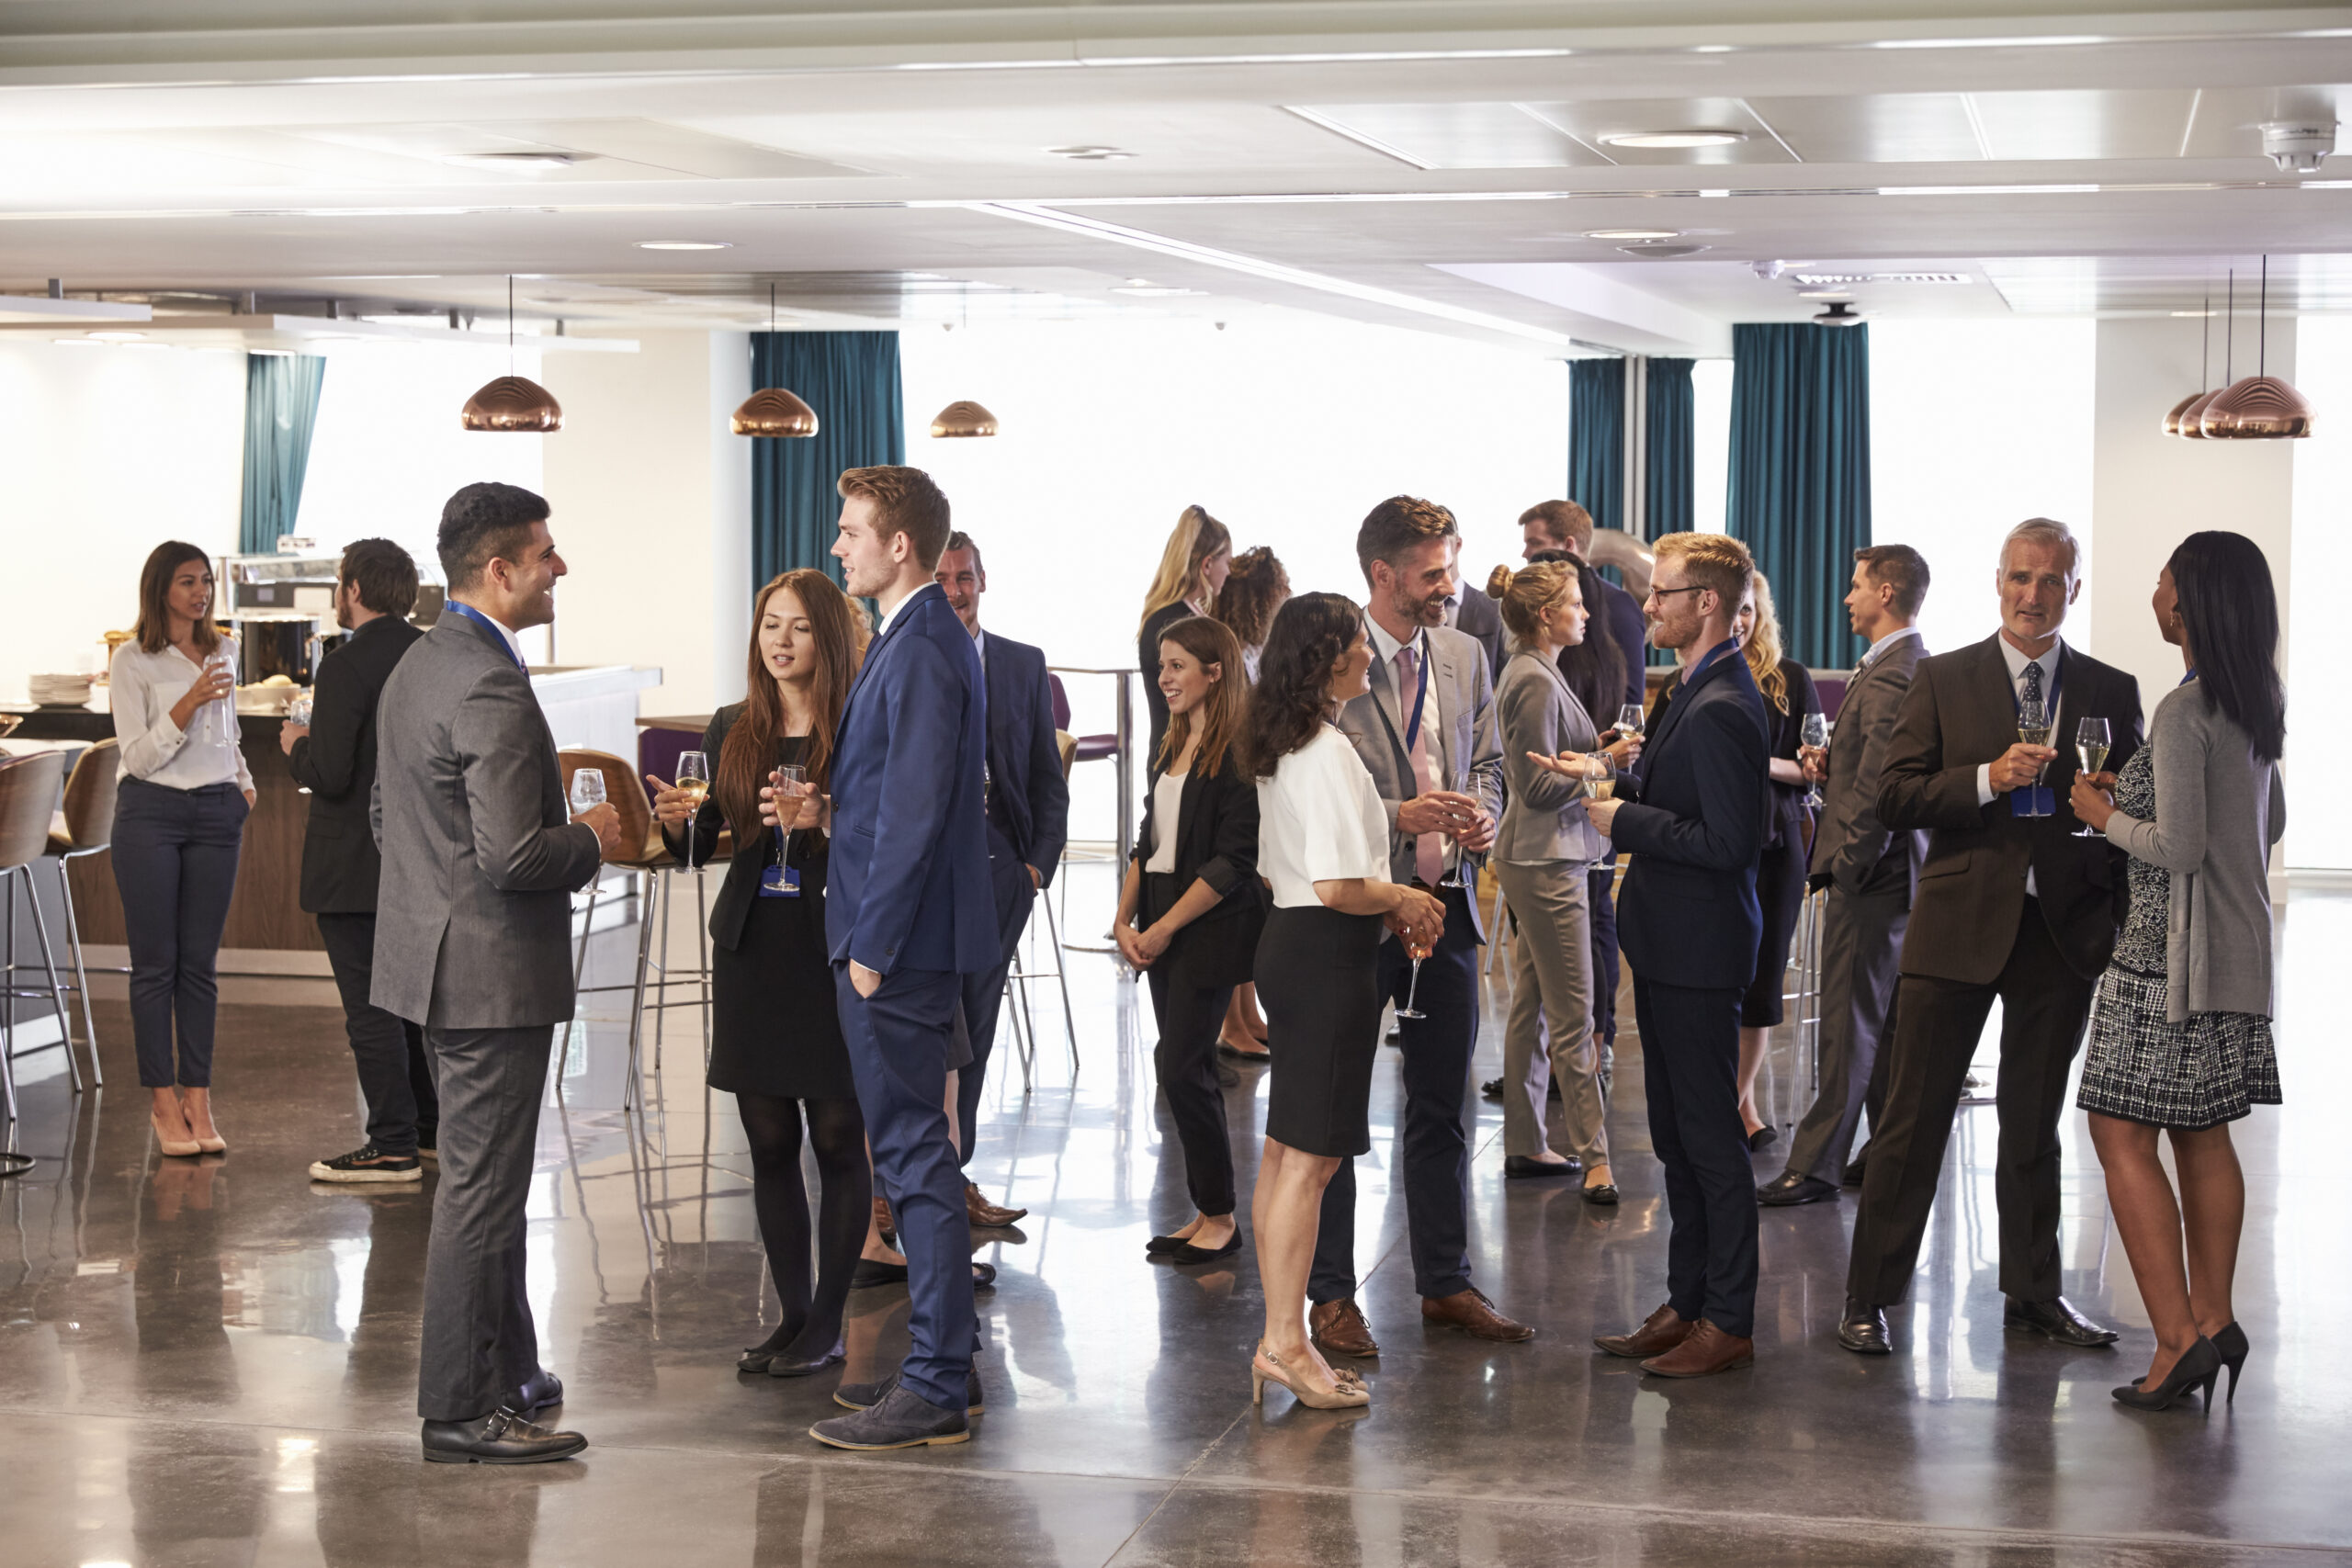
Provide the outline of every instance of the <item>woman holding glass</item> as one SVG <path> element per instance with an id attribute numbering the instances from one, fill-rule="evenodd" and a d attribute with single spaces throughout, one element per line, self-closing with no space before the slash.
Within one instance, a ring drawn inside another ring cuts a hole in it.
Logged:
<path id="1" fill-rule="evenodd" d="M 1588 872 L 1610 849 L 1580 807 L 1588 782 L 1544 767 L 1538 759 L 1600 750 L 1597 727 L 1559 671 L 1559 654 L 1584 641 L 1589 617 L 1575 566 L 1549 562 L 1495 570 L 1487 587 L 1514 643 L 1494 698 L 1509 795 L 1491 860 L 1517 924 L 1510 1010 L 1506 1025 L 1502 1085 L 1507 1178 L 1558 1177 L 1582 1172 L 1584 1200 L 1602 1206 L 1619 1201 L 1610 1166 L 1593 1026 Z M 1552 1149 L 1544 1125 L 1548 1089 L 1558 1077 L 1569 1153 Z M 1590 773 L 1609 777 L 1639 754 L 1640 738 L 1622 739 L 1589 763 Z"/>
<path id="2" fill-rule="evenodd" d="M 1228 575 L 1232 558 L 1230 536 L 1226 526 L 1197 505 L 1187 506 L 1163 548 L 1163 555 L 1146 596 L 1138 630 L 1138 660 L 1150 723 L 1144 756 L 1157 757 L 1170 719 L 1166 702 L 1157 684 L 1158 651 L 1166 628 L 1181 619 L 1210 615 Z"/>
<path id="3" fill-rule="evenodd" d="M 2156 706 L 2147 741 L 2117 773 L 2078 773 L 2070 800 L 2077 818 L 2128 852 L 2128 912 L 2094 998 L 2079 1097 L 2107 1181 L 2109 1204 L 2157 1341 L 2146 1375 L 2112 1393 L 2132 1408 L 2160 1410 L 2201 1386 L 2207 1409 L 2219 1371 L 2227 1367 L 2231 1397 L 2251 1346 L 2235 1319 L 2232 1293 L 2246 1192 L 2228 1124 L 2282 1100 L 2272 1032 L 2272 921 L 2267 863 L 2285 827 L 2286 801 L 2277 764 L 2284 746 L 2284 692 L 2276 666 L 2280 625 L 2273 581 L 2260 547 L 2239 534 L 2208 530 L 2185 538 L 2160 574 L 2153 605 L 2161 636 L 2180 649 L 2187 675 Z M 2178 1180 L 2177 1196 L 2159 1156 L 2159 1134 L 2170 1141 Z"/>
<path id="4" fill-rule="evenodd" d="M 1818 716 L 1821 704 L 1809 672 L 1801 662 L 1782 657 L 1781 631 L 1769 581 L 1758 570 L 1732 627 L 1764 699 L 1769 741 L 1770 815 L 1758 875 L 1758 896 L 1764 920 L 1755 975 L 1742 1003 L 1738 1069 L 1739 1105 L 1751 1152 L 1770 1145 L 1778 1136 L 1755 1106 L 1755 1086 L 1772 1031 L 1783 1020 L 1787 966 L 1806 887 L 1811 816 L 1806 801 L 1809 785 L 1798 760 L 1809 716 Z"/>
<path id="5" fill-rule="evenodd" d="M 162 1153 L 177 1157 L 225 1151 L 209 1100 L 217 1004 L 217 955 L 237 874 L 243 826 L 256 796 L 233 704 L 237 645 L 213 623 L 214 578 L 203 549 L 174 540 L 156 547 L 141 569 L 135 637 L 118 650 L 109 668 L 110 702 L 121 767 L 111 860 L 124 914 L 131 966 L 130 994 L 141 1082 L 151 1093 L 151 1122 Z"/>
<path id="6" fill-rule="evenodd" d="M 745 701 L 718 711 L 704 736 L 708 795 L 688 776 L 673 785 L 654 777 L 654 812 L 672 854 L 699 865 L 716 853 L 722 827 L 732 828 L 734 851 L 711 917 L 714 1013 L 708 1084 L 736 1095 L 752 1166 L 754 1210 L 783 1311 L 779 1328 L 740 1358 L 739 1371 L 777 1377 L 807 1376 L 840 1360 L 842 1320 L 853 1274 L 867 1242 L 872 1190 L 863 1123 L 838 1011 L 823 925 L 828 846 L 822 802 L 837 723 L 856 671 L 854 608 L 824 572 L 804 570 L 785 572 L 763 586 L 756 601 Z M 802 1177 L 803 1128 L 822 1180 L 812 1279 L 809 1205 Z M 762 827 L 763 790 L 801 796 L 781 836 Z"/>
<path id="7" fill-rule="evenodd" d="M 1260 815 L 1259 867 L 1272 893 L 1255 967 L 1271 1026 L 1281 1045 L 1272 1068 L 1264 1145 L 1253 1199 L 1253 1224 L 1265 1305 L 1264 1335 L 1252 1359 L 1253 1398 L 1273 1381 L 1314 1408 L 1352 1408 L 1369 1404 L 1369 1391 L 1355 1372 L 1336 1373 L 1308 1341 L 1305 1298 L 1323 1193 L 1340 1159 L 1369 1151 L 1368 1099 L 1379 1033 L 1378 949 L 1384 924 L 1416 952 L 1429 952 L 1442 933 L 1444 908 L 1430 893 L 1390 881 L 1388 820 L 1373 779 L 1334 721 L 1344 703 L 1368 691 L 1372 651 L 1361 608 L 1342 595 L 1317 592 L 1292 598 L 1274 618 L 1245 720 L 1245 766 L 1256 784 Z"/>

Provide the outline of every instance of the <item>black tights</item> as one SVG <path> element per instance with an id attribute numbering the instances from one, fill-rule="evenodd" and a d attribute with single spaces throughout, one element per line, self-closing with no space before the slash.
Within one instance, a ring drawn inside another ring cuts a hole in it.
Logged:
<path id="1" fill-rule="evenodd" d="M 782 1324 L 758 1351 L 814 1359 L 830 1352 L 839 1337 L 851 1279 L 867 1235 L 872 1192 L 862 1115 L 854 1098 L 798 1099 L 738 1093 L 739 1112 L 747 1134 L 752 1168 L 755 1213 L 782 1307 Z M 813 1287 L 810 1214 L 800 1159 L 803 1115 L 821 1179 Z"/>

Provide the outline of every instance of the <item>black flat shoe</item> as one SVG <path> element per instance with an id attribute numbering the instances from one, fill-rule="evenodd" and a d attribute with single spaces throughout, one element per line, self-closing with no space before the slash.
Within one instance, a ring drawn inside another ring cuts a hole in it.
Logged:
<path id="1" fill-rule="evenodd" d="M 2117 1332 L 2101 1326 L 2082 1316 L 2061 1296 L 2043 1302 L 2028 1302 L 2013 1297 L 2005 1297 L 2004 1327 L 2007 1331 L 2040 1334 L 2053 1344 L 2084 1348 L 2109 1347 L 2119 1338 Z"/>
<path id="2" fill-rule="evenodd" d="M 852 1291 L 907 1282 L 909 1277 L 908 1265 L 891 1264 L 861 1258 L 856 1264 L 851 1283 Z"/>
<path id="3" fill-rule="evenodd" d="M 1621 1201 L 1619 1189 L 1612 1183 L 1600 1183 L 1584 1187 L 1581 1190 L 1581 1197 L 1585 1202 L 1597 1206 L 1615 1206 Z"/>
<path id="4" fill-rule="evenodd" d="M 564 1399 L 564 1386 L 560 1377 L 542 1367 L 509 1398 L 510 1408 L 526 1416 L 536 1415 L 540 1411 L 560 1405 Z"/>
<path id="5" fill-rule="evenodd" d="M 1751 1153 L 1759 1152 L 1778 1140 L 1777 1129 L 1768 1124 L 1759 1127 L 1747 1135 L 1747 1143 Z"/>
<path id="6" fill-rule="evenodd" d="M 1480 1083 L 1480 1093 L 1482 1098 L 1493 1101 L 1498 1101 L 1502 1099 L 1503 1078 L 1498 1077 Z"/>
<path id="7" fill-rule="evenodd" d="M 2201 1390 L 2205 1413 L 2210 1414 L 2212 1389 L 2223 1364 L 2220 1352 L 2211 1340 L 2201 1337 L 2179 1357 L 2162 1382 L 2152 1389 L 2144 1387 L 2144 1380 L 2111 1390 L 2114 1400 L 2127 1407 L 2153 1411 L 2165 1410 L 2195 1390 Z"/>
<path id="8" fill-rule="evenodd" d="M 1760 1206 L 1792 1206 L 1835 1200 L 1841 1190 L 1838 1186 L 1811 1176 L 1789 1171 L 1757 1190 L 1757 1201 Z"/>
<path id="9" fill-rule="evenodd" d="M 1156 1257 L 1191 1246 L 1189 1238 L 1172 1235 L 1152 1235 L 1147 1242 L 1147 1257 Z"/>
<path id="10" fill-rule="evenodd" d="M 2250 1342 L 2238 1324 L 2233 1320 L 2210 1337 L 2229 1375 L 2227 1402 L 2233 1404 L 2240 1372 L 2250 1351 Z"/>
<path id="11" fill-rule="evenodd" d="M 1892 1354 L 1891 1339 L 1884 1310 L 1880 1306 L 1849 1301 L 1837 1331 L 1838 1341 L 1844 1348 L 1857 1354 L 1883 1356 Z"/>
<path id="12" fill-rule="evenodd" d="M 976 1261 L 971 1264 L 973 1282 L 976 1291 L 993 1289 L 997 1279 L 997 1268 L 991 1263 Z"/>
<path id="13" fill-rule="evenodd" d="M 1270 1059 L 1271 1051 L 1244 1051 L 1232 1046 L 1220 1040 L 1217 1049 L 1219 1055 L 1231 1060 L 1262 1064 Z"/>
<path id="14" fill-rule="evenodd" d="M 808 1376 L 844 1361 L 844 1346 L 838 1338 L 834 1345 L 821 1356 L 811 1359 L 789 1356 L 779 1353 L 769 1358 L 763 1371 L 771 1378 L 793 1378 Z"/>
<path id="15" fill-rule="evenodd" d="M 588 1440 L 580 1433 L 555 1431 L 535 1426 L 518 1412 L 503 1407 L 486 1416 L 464 1421 L 425 1421 L 422 1429 L 423 1457 L 426 1461 L 440 1463 L 526 1464 L 565 1460 L 587 1448 Z"/>
<path id="16" fill-rule="evenodd" d="M 1504 1174 L 1507 1179 L 1545 1179 L 1581 1174 L 1583 1168 L 1579 1161 L 1570 1158 L 1556 1163 L 1543 1161 L 1532 1156 L 1509 1156 L 1506 1159 Z"/>
<path id="17" fill-rule="evenodd" d="M 1207 1262 L 1233 1256 L 1241 1247 L 1241 1237 L 1238 1226 L 1224 1246 L 1214 1249 L 1205 1249 L 1187 1243 L 1174 1252 L 1164 1255 L 1166 1261 L 1179 1266 Z"/>

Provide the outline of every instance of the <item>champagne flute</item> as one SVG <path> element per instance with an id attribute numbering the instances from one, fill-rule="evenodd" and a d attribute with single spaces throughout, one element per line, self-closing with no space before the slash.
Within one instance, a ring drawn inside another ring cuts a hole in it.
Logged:
<path id="1" fill-rule="evenodd" d="M 2018 715 L 2018 735 L 2023 743 L 2037 747 L 2047 747 L 2051 735 L 2052 722 L 2048 709 L 2041 700 L 2029 698 L 2020 700 Z M 2032 782 L 2033 788 L 2040 788 L 2046 767 L 2038 770 Z M 2030 810 L 2026 814 L 2036 816 L 2044 815 L 2040 810 Z"/>
<path id="2" fill-rule="evenodd" d="M 782 866 L 785 862 L 786 842 L 790 828 L 781 805 L 782 799 L 804 797 L 808 792 L 807 769 L 800 763 L 781 764 L 773 771 L 770 781 L 777 801 L 777 865 Z"/>
<path id="3" fill-rule="evenodd" d="M 1395 1015 L 1398 1020 L 1420 1020 L 1427 1016 L 1415 1007 L 1419 976 L 1422 964 L 1431 950 L 1422 946 L 1408 937 L 1404 938 L 1411 963 L 1411 972 L 1407 1000 L 1396 1009 Z"/>
<path id="4" fill-rule="evenodd" d="M 582 767 L 574 772 L 570 789 L 570 801 L 573 815 L 578 816 L 606 801 L 605 781 L 600 769 Z"/>
<path id="5" fill-rule="evenodd" d="M 1801 739 L 1805 747 L 1820 750 L 1827 746 L 1830 735 L 1830 724 L 1823 713 L 1815 711 L 1805 714 L 1802 726 Z M 1826 804 L 1817 781 L 1809 789 L 1804 804 L 1817 810 Z"/>
<path id="6" fill-rule="evenodd" d="M 699 750 L 681 751 L 678 761 L 674 787 L 688 796 L 689 814 L 685 823 L 687 848 L 687 865 L 690 870 L 695 867 L 694 844 L 700 809 L 707 796 L 710 783 L 707 754 Z"/>
<path id="7" fill-rule="evenodd" d="M 2082 773 L 2094 774 L 2101 771 L 2109 750 L 2111 739 L 2109 721 L 2102 717 L 2084 717 L 2078 723 L 2075 743 Z M 2103 834 L 2086 824 L 2071 836 L 2084 838 L 2103 838 Z"/>

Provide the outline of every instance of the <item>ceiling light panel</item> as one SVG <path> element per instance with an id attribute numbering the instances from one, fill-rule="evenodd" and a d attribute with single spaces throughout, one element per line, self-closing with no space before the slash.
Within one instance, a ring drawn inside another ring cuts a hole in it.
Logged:
<path id="1" fill-rule="evenodd" d="M 1806 164 L 1937 163 L 1978 161 L 1989 156 L 1978 133 L 1966 95 L 1956 93 L 1916 93 L 1761 98 L 1747 100 L 1749 107 L 1776 130 Z"/>
<path id="2" fill-rule="evenodd" d="M 1448 104 L 1367 104 L 1291 107 L 1291 113 L 1396 160 L 1424 169 L 1532 168 L 1606 165 L 1611 160 L 1514 103 L 1475 102 Z"/>
<path id="3" fill-rule="evenodd" d="M 1527 112 L 1598 152 L 1611 163 L 1633 165 L 1787 164 L 1801 161 L 1774 130 L 1745 100 L 1734 98 L 1588 100 L 1525 104 Z M 1647 148 L 1612 143 L 1611 138 L 1710 129 L 1741 131 L 1745 140 L 1726 144 L 1691 147 Z"/>

